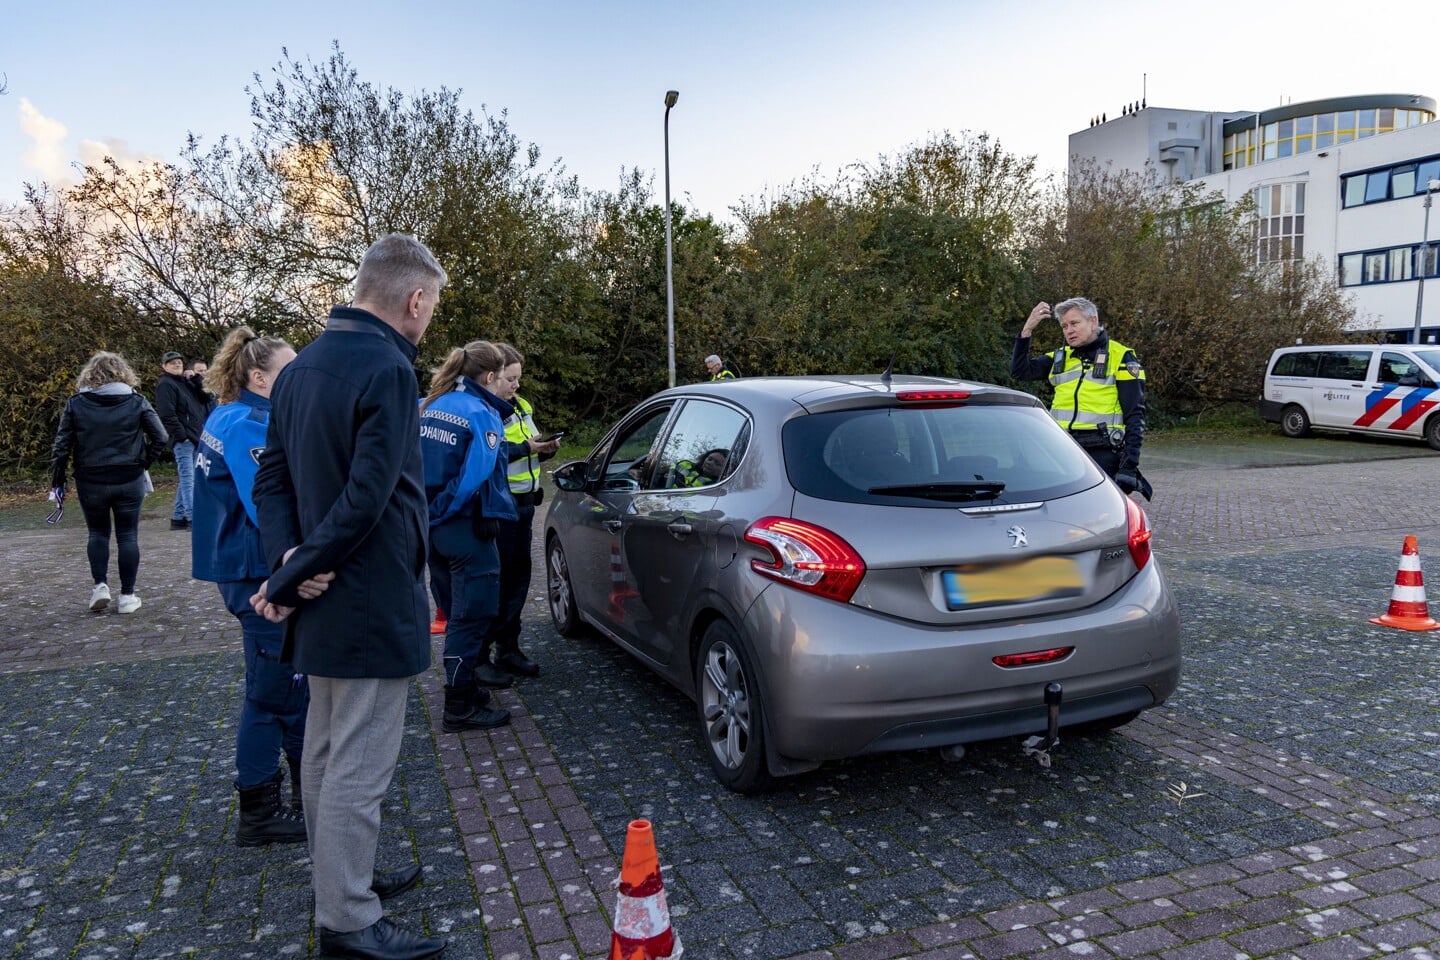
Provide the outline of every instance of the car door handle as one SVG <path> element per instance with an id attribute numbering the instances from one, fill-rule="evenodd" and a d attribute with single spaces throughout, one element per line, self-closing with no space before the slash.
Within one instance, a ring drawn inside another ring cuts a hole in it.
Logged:
<path id="1" fill-rule="evenodd" d="M 676 521 L 667 525 L 667 529 L 673 534 L 679 536 L 687 536 L 693 532 L 693 526 L 689 523 Z"/>
<path id="2" fill-rule="evenodd" d="M 602 526 L 611 532 L 615 532 L 619 530 L 621 526 L 621 521 L 618 519 L 611 519 L 609 520 L 602 521 Z"/>

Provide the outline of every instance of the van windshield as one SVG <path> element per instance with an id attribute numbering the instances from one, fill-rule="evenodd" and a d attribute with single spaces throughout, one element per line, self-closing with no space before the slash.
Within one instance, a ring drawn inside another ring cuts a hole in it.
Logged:
<path id="1" fill-rule="evenodd" d="M 1440 378 L 1440 349 L 1417 349 L 1412 352 L 1429 368 L 1432 377 Z"/>

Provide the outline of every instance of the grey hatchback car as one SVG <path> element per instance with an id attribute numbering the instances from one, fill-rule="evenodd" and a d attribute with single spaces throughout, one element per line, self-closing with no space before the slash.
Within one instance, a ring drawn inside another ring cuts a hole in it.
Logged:
<path id="1" fill-rule="evenodd" d="M 1005 737 L 1043 734 L 1048 748 L 1061 727 L 1094 730 L 1119 726 L 1171 696 L 1179 681 L 1181 657 L 1178 611 L 1151 551 L 1149 522 L 1028 393 L 939 377 L 817 376 L 734 380 L 669 389 L 639 404 L 607 433 L 587 459 L 559 467 L 544 530 L 549 604 L 555 628 L 567 637 L 593 627 L 696 700 L 698 727 L 716 777 L 731 790 L 750 792 L 829 760 L 883 751 L 946 747 Z"/>

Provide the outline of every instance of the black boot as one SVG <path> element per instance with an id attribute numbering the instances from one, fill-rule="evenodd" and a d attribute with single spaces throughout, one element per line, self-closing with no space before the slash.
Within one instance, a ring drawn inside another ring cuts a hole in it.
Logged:
<path id="1" fill-rule="evenodd" d="M 236 845 L 241 846 L 258 846 L 273 843 L 292 843 L 305 841 L 307 837 L 303 817 L 283 804 L 280 799 L 281 771 L 277 770 L 273 777 L 258 786 L 238 789 L 240 800 L 240 816 L 236 834 Z"/>
<path id="2" fill-rule="evenodd" d="M 513 685 L 514 677 L 491 662 L 489 652 L 486 649 L 472 670 L 477 686 L 492 688 L 505 688 Z"/>
<path id="3" fill-rule="evenodd" d="M 444 732 L 452 733 L 467 730 L 492 728 L 502 726 L 509 722 L 509 711 L 503 708 L 488 706 L 489 695 L 472 686 L 460 687 L 445 686 L 445 704 L 442 722 Z"/>
<path id="4" fill-rule="evenodd" d="M 526 656 L 518 647 L 499 650 L 495 659 L 495 664 L 499 669 L 516 675 L 528 677 L 538 677 L 541 671 L 539 665 Z"/>
<path id="5" fill-rule="evenodd" d="M 290 772 L 291 794 L 291 808 L 298 815 L 303 816 L 303 805 L 301 763 L 300 758 L 286 756 Z"/>

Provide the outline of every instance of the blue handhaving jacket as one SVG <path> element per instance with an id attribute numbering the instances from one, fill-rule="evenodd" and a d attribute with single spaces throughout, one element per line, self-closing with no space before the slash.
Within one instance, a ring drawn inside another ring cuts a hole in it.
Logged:
<path id="1" fill-rule="evenodd" d="M 192 576 L 200 581 L 225 582 L 265 579 L 270 573 L 261 541 L 252 494 L 256 470 L 264 448 L 271 407 L 269 400 L 245 389 L 236 401 L 219 407 L 206 419 L 197 453 L 192 522 Z"/>
<path id="2" fill-rule="evenodd" d="M 462 376 L 453 391 L 441 396 L 420 412 L 420 433 L 429 521 L 433 527 L 457 515 L 472 515 L 477 503 L 484 518 L 515 520 L 518 516 L 508 482 L 508 454 L 502 421 L 514 411 L 510 404 Z"/>

